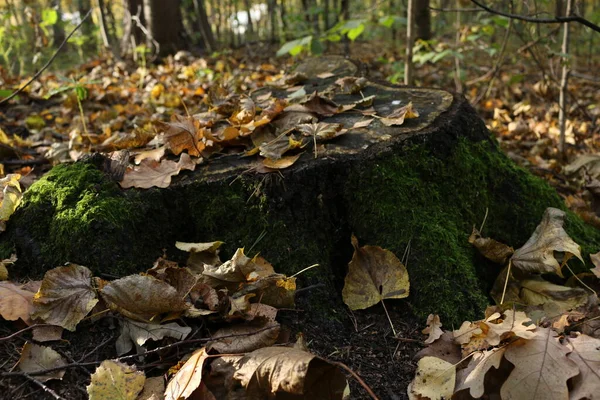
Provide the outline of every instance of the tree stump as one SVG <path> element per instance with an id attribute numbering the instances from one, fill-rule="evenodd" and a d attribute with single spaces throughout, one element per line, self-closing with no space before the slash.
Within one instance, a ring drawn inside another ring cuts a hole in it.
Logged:
<path id="1" fill-rule="evenodd" d="M 124 275 L 145 270 L 165 251 L 169 259 L 185 260 L 186 254 L 174 248 L 175 241 L 198 242 L 224 240 L 223 259 L 239 247 L 245 247 L 248 254 L 259 252 L 280 272 L 290 275 L 315 262 L 321 265 L 301 275 L 300 285 L 325 284 L 307 294 L 313 311 L 326 313 L 340 304 L 342 283 L 352 254 L 351 235 L 356 235 L 361 245 L 378 245 L 394 252 L 400 259 L 406 252 L 411 296 L 395 304 L 409 306 L 419 318 L 435 312 L 448 324 L 479 318 L 489 300 L 487 293 L 501 267 L 485 262 L 466 241 L 474 225 L 479 226 L 487 215 L 484 234 L 517 248 L 523 244 L 535 229 L 547 207 L 565 208 L 559 196 L 549 185 L 512 163 L 500 150 L 483 123 L 463 96 L 438 89 L 400 87 L 371 81 L 362 91 L 363 96 L 377 95 L 373 105 L 378 115 L 386 115 L 399 106 L 412 102 L 420 116 L 399 126 L 385 126 L 376 118 L 368 127 L 352 129 L 355 122 L 364 118 L 360 113 L 341 113 L 325 119 L 349 127 L 349 132 L 318 148 L 305 151 L 294 165 L 277 173 L 263 174 L 251 172 L 258 160 L 233 154 L 209 160 L 192 172 L 180 174 L 167 189 L 123 189 L 101 170 L 102 158 L 96 157 L 70 165 L 59 165 L 27 191 L 22 204 L 10 220 L 7 231 L 0 238 L 0 248 L 6 257 L 15 249 L 19 259 L 10 276 L 41 276 L 44 271 L 68 261 L 84 265 L 101 274 Z M 297 68 L 311 78 L 304 86 L 307 93 L 323 90 L 343 75 L 361 75 L 359 66 L 342 58 L 325 57 L 305 63 Z M 569 212 L 565 230 L 583 247 L 583 254 L 600 250 L 600 233 Z M 337 104 L 354 103 L 359 95 L 335 95 Z M 318 78 L 324 72 L 332 72 L 335 76 Z"/>

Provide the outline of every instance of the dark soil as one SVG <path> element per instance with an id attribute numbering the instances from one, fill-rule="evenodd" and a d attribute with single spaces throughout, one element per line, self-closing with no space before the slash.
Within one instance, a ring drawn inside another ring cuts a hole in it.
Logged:
<path id="1" fill-rule="evenodd" d="M 327 359 L 342 362 L 358 374 L 380 399 L 407 399 L 406 388 L 413 377 L 416 365 L 412 358 L 422 347 L 421 323 L 417 322 L 407 309 L 404 301 L 390 301 L 386 304 L 399 339 L 394 339 L 392 331 L 382 306 L 377 305 L 368 310 L 353 313 L 348 310 L 335 310 L 336 320 L 311 321 L 310 310 L 280 311 L 281 323 L 289 328 L 289 342 L 295 342 L 298 333 L 302 332 L 311 352 Z M 119 326 L 113 317 L 107 317 L 95 322 L 82 322 L 75 333 L 64 331 L 62 341 L 45 343 L 63 355 L 69 362 L 78 365 L 67 369 L 63 379 L 50 381 L 45 384 L 60 396 L 68 400 L 87 399 L 86 387 L 90 382 L 90 376 L 101 361 L 116 358 L 115 342 L 119 334 Z M 164 352 L 150 354 L 141 362 L 134 358 L 123 361 L 130 364 L 135 362 L 138 368 L 145 371 L 146 376 L 165 376 L 168 369 L 173 366 L 186 354 L 203 345 L 196 343 L 175 347 Z M 14 367 L 19 358 L 21 348 L 27 340 L 31 340 L 31 330 L 6 340 L 1 339 L 20 329 L 14 324 L 2 320 L 0 327 L 0 374 L 20 371 Z M 0 377 L 0 399 L 56 399 L 22 375 L 6 376 Z M 357 381 L 347 374 L 351 390 L 351 399 L 369 399 L 370 397 Z M 192 332 L 193 338 L 206 337 L 208 331 L 205 325 L 199 325 Z M 154 343 L 156 347 L 170 342 Z"/>

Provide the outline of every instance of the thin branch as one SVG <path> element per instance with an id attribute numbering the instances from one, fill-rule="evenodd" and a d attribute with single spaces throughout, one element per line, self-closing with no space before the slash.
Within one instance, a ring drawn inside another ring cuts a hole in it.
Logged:
<path id="1" fill-rule="evenodd" d="M 378 400 L 378 398 L 374 393 L 370 387 L 365 383 L 359 375 L 346 365 L 344 363 L 328 360 L 326 361 L 341 368 L 345 370 L 352 375 L 352 376 L 367 392 L 371 397 L 372 399 L 377 400 Z"/>
<path id="2" fill-rule="evenodd" d="M 24 372 L 19 372 L 21 373 L 12 373 L 12 376 L 19 376 L 23 377 L 32 382 L 38 386 L 47 393 L 57 400 L 65 400 L 64 398 L 59 395 L 53 390 L 40 381 L 29 374 Z"/>
<path id="3" fill-rule="evenodd" d="M 28 86 L 34 81 L 48 68 L 71 37 L 82 25 L 85 21 L 91 14 L 93 10 L 93 7 L 88 12 L 82 19 L 79 24 L 75 27 L 63 41 L 56 51 L 53 55 L 46 63 L 26 84 L 22 86 L 8 97 L 0 101 L 0 105 L 10 100 L 16 96 L 20 93 Z"/>
<path id="4" fill-rule="evenodd" d="M 600 26 L 599 26 L 584 18 L 576 14 L 572 13 L 567 16 L 557 16 L 553 18 L 536 18 L 517 14 L 513 14 L 493 9 L 480 2 L 479 0 L 471 0 L 471 2 L 480 7 L 487 12 L 509 18 L 528 22 L 546 24 L 573 22 L 577 22 L 597 32 L 600 32 Z"/>
<path id="5" fill-rule="evenodd" d="M 56 325 L 48 324 L 38 324 L 36 325 L 32 325 L 22 329 L 8 336 L 2 337 L 0 337 L 0 342 L 2 341 L 9 340 L 14 337 L 18 336 L 23 333 L 29 330 L 33 329 L 37 327 L 49 327 L 54 326 Z"/>
<path id="6" fill-rule="evenodd" d="M 438 8 L 430 6 L 429 5 L 429 9 L 433 11 L 440 12 L 481 12 L 485 11 L 478 8 Z"/>

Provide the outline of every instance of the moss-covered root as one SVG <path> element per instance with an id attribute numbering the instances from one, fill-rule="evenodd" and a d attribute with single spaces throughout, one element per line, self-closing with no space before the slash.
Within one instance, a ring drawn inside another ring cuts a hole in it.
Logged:
<path id="1" fill-rule="evenodd" d="M 352 229 L 363 243 L 381 245 L 401 255 L 411 243 L 411 255 L 407 261 L 411 285 L 410 303 L 417 316 L 424 318 L 430 313 L 440 314 L 446 323 L 458 326 L 463 319 L 479 319 L 490 300 L 487 294 L 493 281 L 499 270 L 481 262 L 467 240 L 473 226 L 481 223 L 487 211 L 485 234 L 515 247 L 521 246 L 533 232 L 547 207 L 564 208 L 564 204 L 556 193 L 547 183 L 516 166 L 489 141 L 476 143 L 461 139 L 449 155 L 442 159 L 434 156 L 423 146 L 408 147 L 400 154 L 383 158 L 367 169 L 358 169 L 352 174 L 346 193 Z M 587 226 L 573 214 L 568 217 L 567 230 L 583 247 L 586 252 L 600 249 L 600 232 Z"/>

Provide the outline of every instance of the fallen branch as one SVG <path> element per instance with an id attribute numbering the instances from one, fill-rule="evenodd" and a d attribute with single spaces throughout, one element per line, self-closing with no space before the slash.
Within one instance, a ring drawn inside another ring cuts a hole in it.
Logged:
<path id="1" fill-rule="evenodd" d="M 327 359 L 328 362 L 341 368 L 345 370 L 352 375 L 352 376 L 367 392 L 374 400 L 379 400 L 378 398 L 371 389 L 362 379 L 359 375 L 346 365 L 344 363 L 328 360 Z"/>
<path id="2" fill-rule="evenodd" d="M 63 41 L 55 52 L 52 56 L 46 63 L 30 80 L 6 98 L 0 101 L 0 105 L 10 100 L 19 94 L 23 92 L 23 90 L 39 77 L 52 63 L 57 56 L 60 51 L 65 45 L 71 37 L 81 26 L 87 18 L 92 14 L 93 8 L 91 8 L 88 12 L 82 19 L 79 24 L 75 27 Z"/>
<path id="3" fill-rule="evenodd" d="M 29 374 L 24 372 L 13 372 L 11 376 L 19 376 L 25 378 L 38 386 L 47 393 L 57 400 L 65 400 L 64 398 L 59 395 L 53 390 L 40 381 Z"/>

